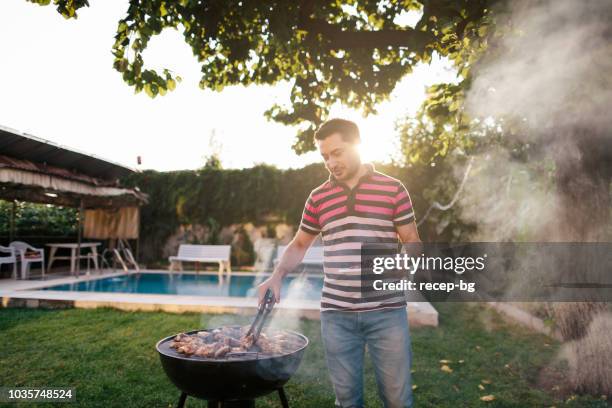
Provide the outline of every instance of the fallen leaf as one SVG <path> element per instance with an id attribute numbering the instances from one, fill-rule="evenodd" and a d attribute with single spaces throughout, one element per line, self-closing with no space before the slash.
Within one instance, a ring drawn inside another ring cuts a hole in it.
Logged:
<path id="1" fill-rule="evenodd" d="M 464 360 L 459 360 L 458 363 L 463 364 L 464 362 Z"/>
<path id="2" fill-rule="evenodd" d="M 484 390 L 486 388 L 481 384 L 479 384 L 478 387 L 480 390 Z"/>
<path id="3" fill-rule="evenodd" d="M 413 385 L 412 386 L 412 390 L 416 390 L 418 387 L 419 386 L 415 384 Z"/>
<path id="4" fill-rule="evenodd" d="M 449 364 L 453 362 L 450 360 L 442 359 L 444 360 L 440 360 L 439 363 L 442 364 Z"/>
<path id="5" fill-rule="evenodd" d="M 485 395 L 480 398 L 480 400 L 487 402 L 489 402 L 495 400 L 495 396 L 493 395 Z"/>
<path id="6" fill-rule="evenodd" d="M 484 384 L 491 384 L 491 380 L 487 379 L 483 379 L 481 382 Z"/>
<path id="7" fill-rule="evenodd" d="M 480 350 L 482 348 L 478 345 L 475 346 L 476 350 Z"/>
<path id="8" fill-rule="evenodd" d="M 440 369 L 441 369 L 441 371 L 449 373 L 451 373 L 454 371 L 447 365 L 442 365 Z"/>

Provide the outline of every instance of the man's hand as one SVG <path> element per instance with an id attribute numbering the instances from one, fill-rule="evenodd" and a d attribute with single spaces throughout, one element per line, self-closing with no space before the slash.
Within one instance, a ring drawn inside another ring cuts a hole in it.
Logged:
<path id="1" fill-rule="evenodd" d="M 269 287 L 274 294 L 275 302 L 278 303 L 280 302 L 280 292 L 282 281 L 282 277 L 277 274 L 273 274 L 267 279 L 259 285 L 257 287 L 258 305 L 262 305 L 261 304 L 264 298 L 266 292 Z"/>

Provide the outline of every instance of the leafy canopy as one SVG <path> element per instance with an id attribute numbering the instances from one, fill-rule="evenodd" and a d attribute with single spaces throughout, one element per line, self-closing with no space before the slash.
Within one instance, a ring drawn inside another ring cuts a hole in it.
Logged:
<path id="1" fill-rule="evenodd" d="M 455 59 L 459 69 L 467 69 L 468 62 L 461 50 L 475 38 L 483 37 L 482 22 L 489 12 L 492 0 L 309 0 L 291 1 L 269 0 L 252 1 L 226 0 L 221 1 L 183 0 L 175 1 L 153 0 L 130 0 L 126 16 L 118 22 L 113 50 L 114 68 L 122 74 L 124 81 L 138 92 L 143 90 L 152 97 L 174 90 L 180 77 L 166 69 L 161 72 L 146 68 L 143 53 L 152 37 L 169 28 L 182 30 L 186 42 L 201 65 L 200 87 L 219 91 L 228 85 L 273 84 L 287 80 L 291 85 L 290 106 L 273 105 L 266 113 L 267 117 L 287 125 L 298 125 L 299 131 L 294 147 L 298 153 L 314 149 L 312 135 L 334 103 L 339 102 L 368 114 L 374 113 L 376 104 L 387 98 L 399 80 L 421 62 L 429 62 L 434 52 Z M 58 12 L 66 18 L 77 18 L 77 11 L 88 4 L 87 0 L 53 0 Z M 421 16 L 413 28 L 401 24 L 401 17 L 410 11 Z M 50 4 L 51 0 L 27 0 L 42 5 Z"/>

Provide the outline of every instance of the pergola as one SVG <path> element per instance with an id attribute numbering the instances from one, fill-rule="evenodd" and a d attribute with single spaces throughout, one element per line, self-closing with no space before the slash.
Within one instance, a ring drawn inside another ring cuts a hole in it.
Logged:
<path id="1" fill-rule="evenodd" d="M 83 215 L 86 212 L 87 238 L 103 238 L 138 239 L 140 206 L 147 202 L 148 197 L 137 188 L 126 188 L 121 186 L 119 179 L 136 171 L 128 167 L 5 127 L 0 126 L 0 199 L 13 200 L 10 230 L 10 239 L 14 239 L 15 200 L 79 208 L 78 241 L 78 255 L 82 237 Z"/>

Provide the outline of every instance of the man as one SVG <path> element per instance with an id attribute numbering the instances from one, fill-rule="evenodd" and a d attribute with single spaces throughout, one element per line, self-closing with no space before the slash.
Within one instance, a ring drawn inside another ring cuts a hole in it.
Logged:
<path id="1" fill-rule="evenodd" d="M 379 393 L 385 407 L 412 407 L 412 396 L 410 372 L 411 350 L 405 298 L 402 293 L 387 293 L 372 297 L 363 297 L 361 291 L 361 243 L 397 243 L 398 236 L 403 243 L 420 242 L 408 193 L 401 182 L 374 170 L 373 165 L 361 163 L 358 147 L 360 137 L 357 125 L 349 120 L 332 119 L 322 124 L 315 134 L 316 145 L 330 173 L 329 180 L 313 190 L 306 202 L 299 230 L 287 248 L 272 275 L 257 288 L 260 303 L 266 290 L 270 287 L 279 303 L 282 278 L 301 263 L 305 253 L 317 236 L 321 233 L 324 247 L 324 282 L 321 304 L 321 329 L 327 363 L 336 398 L 336 406 L 344 408 L 363 407 L 363 363 L 366 344 L 373 361 Z"/>

